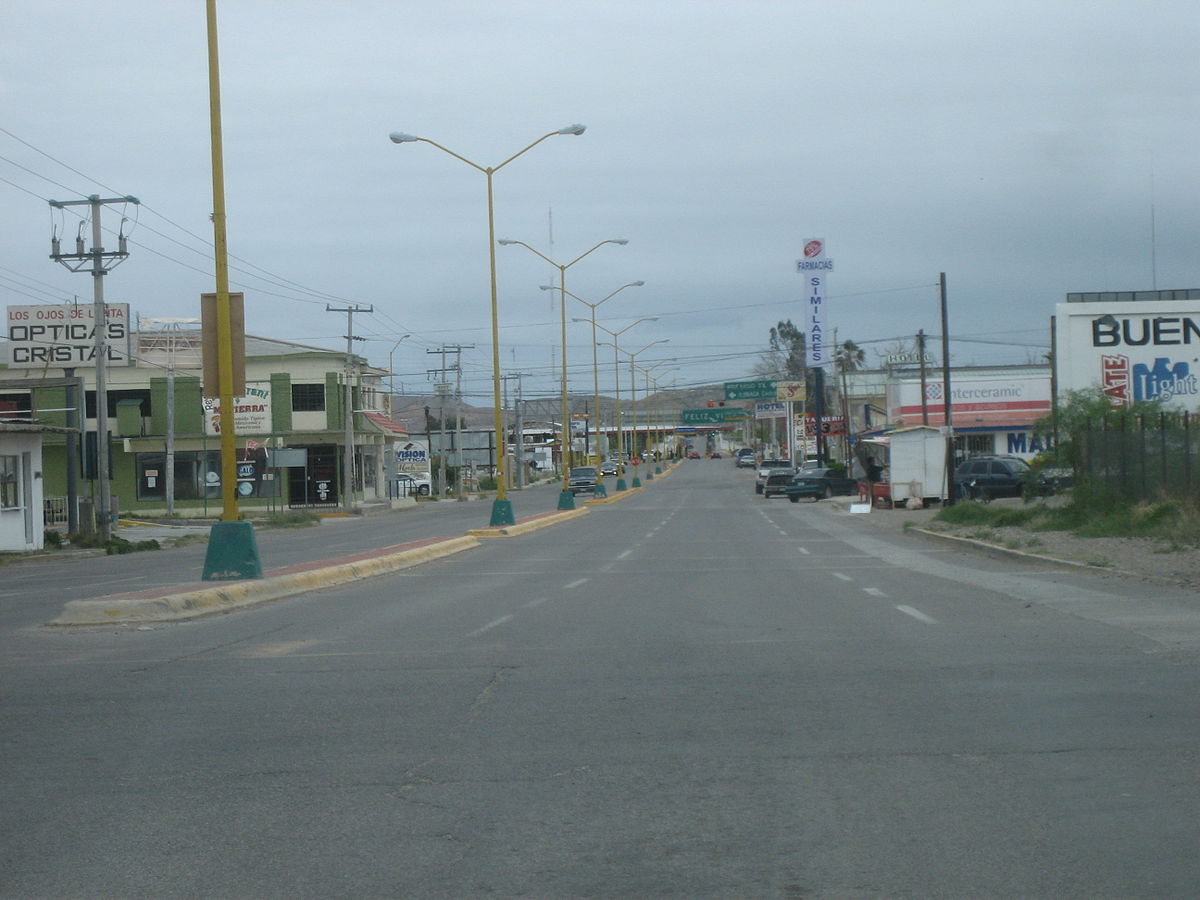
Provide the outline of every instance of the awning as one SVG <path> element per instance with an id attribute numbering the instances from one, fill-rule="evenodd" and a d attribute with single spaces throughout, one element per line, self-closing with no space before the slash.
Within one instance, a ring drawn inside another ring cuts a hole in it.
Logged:
<path id="1" fill-rule="evenodd" d="M 360 413 L 366 421 L 374 425 L 382 432 L 386 434 L 393 434 L 401 436 L 408 437 L 409 433 L 405 428 L 381 413 L 364 411 Z"/>

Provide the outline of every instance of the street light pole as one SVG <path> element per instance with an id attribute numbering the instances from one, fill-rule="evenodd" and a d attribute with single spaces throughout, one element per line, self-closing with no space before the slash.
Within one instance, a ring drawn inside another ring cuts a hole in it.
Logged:
<path id="1" fill-rule="evenodd" d="M 540 258 L 559 270 L 560 282 L 558 288 L 560 292 L 561 334 L 561 411 L 562 423 L 560 433 L 560 457 L 562 461 L 562 476 L 563 482 L 557 509 L 562 510 L 570 510 L 575 508 L 574 497 L 569 488 L 569 481 L 571 457 L 569 428 L 570 420 L 567 373 L 566 306 L 565 271 L 605 244 L 627 245 L 627 239 L 607 239 L 598 243 L 566 264 L 559 264 L 525 242 L 501 239 L 497 242 L 502 245 L 518 245 L 526 248 Z"/>
<path id="2" fill-rule="evenodd" d="M 659 339 L 634 352 L 624 351 L 629 357 L 630 369 L 632 421 L 631 446 L 630 456 L 634 472 L 631 487 L 641 487 L 638 469 L 639 467 L 637 451 L 637 429 L 638 425 L 637 414 L 635 358 L 649 348 L 656 345 L 666 343 L 670 339 Z"/>
<path id="3" fill-rule="evenodd" d="M 639 280 L 622 285 L 597 302 L 590 302 L 568 291 L 562 291 L 565 295 L 571 297 L 589 307 L 591 315 L 589 320 L 572 318 L 572 321 L 590 321 L 592 331 L 594 406 L 593 414 L 596 421 L 594 444 L 598 450 L 600 441 L 601 408 L 598 381 L 598 350 L 596 318 L 596 309 L 605 302 L 628 287 L 639 286 L 644 286 L 645 281 Z M 554 290 L 554 286 L 541 286 L 541 290 Z"/>
<path id="4" fill-rule="evenodd" d="M 621 329 L 613 331 L 597 323 L 597 327 L 613 338 L 611 344 L 614 349 L 614 375 L 615 387 L 614 410 L 614 428 L 616 435 L 618 466 L 618 478 L 615 488 L 618 492 L 628 490 L 624 478 L 624 467 L 621 461 L 622 447 L 621 415 L 620 404 L 620 383 L 619 336 L 640 323 L 648 321 L 657 321 L 658 316 L 640 318 Z"/>
<path id="5" fill-rule="evenodd" d="M 497 494 L 493 506 L 489 525 L 494 527 L 515 524 L 511 502 L 507 498 L 506 485 L 507 469 L 503 414 L 501 403 L 501 384 L 498 305 L 496 267 L 493 174 L 548 138 L 558 135 L 581 135 L 585 130 L 585 125 L 576 124 L 547 133 L 495 166 L 484 167 L 432 140 L 401 132 L 392 132 L 388 138 L 395 143 L 425 142 L 485 174 L 487 193 L 488 239 L 492 336 L 494 425 L 497 452 L 496 461 Z"/>

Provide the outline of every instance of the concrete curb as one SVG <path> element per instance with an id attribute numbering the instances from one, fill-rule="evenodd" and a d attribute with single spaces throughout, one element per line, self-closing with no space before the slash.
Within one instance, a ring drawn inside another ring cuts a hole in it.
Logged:
<path id="1" fill-rule="evenodd" d="M 628 488 L 624 491 L 618 492 L 615 491 L 604 498 L 597 498 L 584 501 L 585 506 L 592 505 L 609 505 L 645 489 L 644 487 L 638 487 L 636 488 Z"/>
<path id="2" fill-rule="evenodd" d="M 1000 546 L 977 539 L 953 535 L 922 528 L 914 527 L 909 530 L 932 540 L 961 545 L 966 545 L 992 556 L 1035 560 L 1042 563 L 1107 574 L 1130 574 L 1118 569 L 1062 559 Z"/>
<path id="3" fill-rule="evenodd" d="M 576 509 L 544 514 L 510 526 L 491 527 L 480 529 L 473 529 L 468 531 L 468 535 L 475 538 L 515 537 L 572 519 L 589 511 L 585 507 Z"/>
<path id="4" fill-rule="evenodd" d="M 418 547 L 323 567 L 251 580 L 221 583 L 197 589 L 184 589 L 166 596 L 132 597 L 114 596 L 68 602 L 59 617 L 46 624 L 54 626 L 94 625 L 120 623 L 129 624 L 184 620 L 217 614 L 306 592 L 338 585 L 393 572 L 479 546 L 477 538 L 468 535 L 434 542 Z"/>

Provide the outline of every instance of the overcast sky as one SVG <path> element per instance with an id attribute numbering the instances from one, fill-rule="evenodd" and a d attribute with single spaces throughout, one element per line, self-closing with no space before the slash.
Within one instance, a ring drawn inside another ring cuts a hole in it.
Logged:
<path id="1" fill-rule="evenodd" d="M 483 166 L 495 166 L 547 132 L 582 122 L 584 135 L 551 137 L 495 174 L 497 236 L 526 242 L 564 264 L 606 238 L 630 242 L 602 247 L 567 271 L 567 290 L 594 302 L 630 281 L 644 280 L 599 307 L 600 322 L 614 331 L 649 316 L 619 339 L 627 351 L 668 339 L 640 354 L 664 384 L 695 385 L 748 378 L 776 322 L 805 316 L 797 264 L 805 238 L 824 238 L 836 267 L 827 282 L 828 326 L 874 355 L 920 330 L 939 335 L 937 279 L 947 273 L 954 364 L 1023 363 L 1048 350 L 1048 321 L 1067 291 L 1197 288 L 1200 239 L 1200 14 L 1194 2 L 1016 2 L 693 0 L 467 2 L 218 0 L 228 233 L 234 289 L 246 292 L 248 332 L 334 348 L 344 347 L 346 317 L 325 306 L 372 305 L 375 313 L 354 318 L 359 350 L 384 367 L 393 351 L 398 388 L 423 393 L 439 345 L 464 344 L 465 391 L 483 401 L 491 393 L 485 176 L 427 143 L 392 144 L 392 130 L 424 136 Z M 146 316 L 198 316 L 198 295 L 213 288 L 207 44 L 203 0 L 128 0 L 118 3 L 5 0 L 0 35 L 0 288 L 6 305 L 91 299 L 91 279 L 48 260 L 52 227 L 73 243 L 80 219 L 52 213 L 47 201 L 134 194 L 142 207 L 108 209 L 104 223 L 115 231 L 124 213 L 132 255 L 106 278 L 106 297 Z M 498 249 L 502 367 L 527 372 L 526 396 L 554 392 L 560 317 L 553 293 L 538 290 L 556 274 L 521 246 Z M 571 323 L 567 337 L 572 391 L 591 393 L 591 329 Z M 601 389 L 611 388 L 611 348 L 601 348 Z M 587 307 L 569 300 L 567 317 L 587 317 Z"/>

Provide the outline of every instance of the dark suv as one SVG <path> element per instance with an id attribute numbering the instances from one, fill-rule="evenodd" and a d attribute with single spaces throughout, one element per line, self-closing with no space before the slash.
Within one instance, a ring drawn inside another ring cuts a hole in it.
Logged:
<path id="1" fill-rule="evenodd" d="M 954 478 L 957 495 L 967 499 L 988 500 L 998 497 L 1017 497 L 1026 493 L 1028 486 L 1026 476 L 1031 467 L 1023 460 L 1012 456 L 981 456 L 967 459 L 956 468 Z"/>

